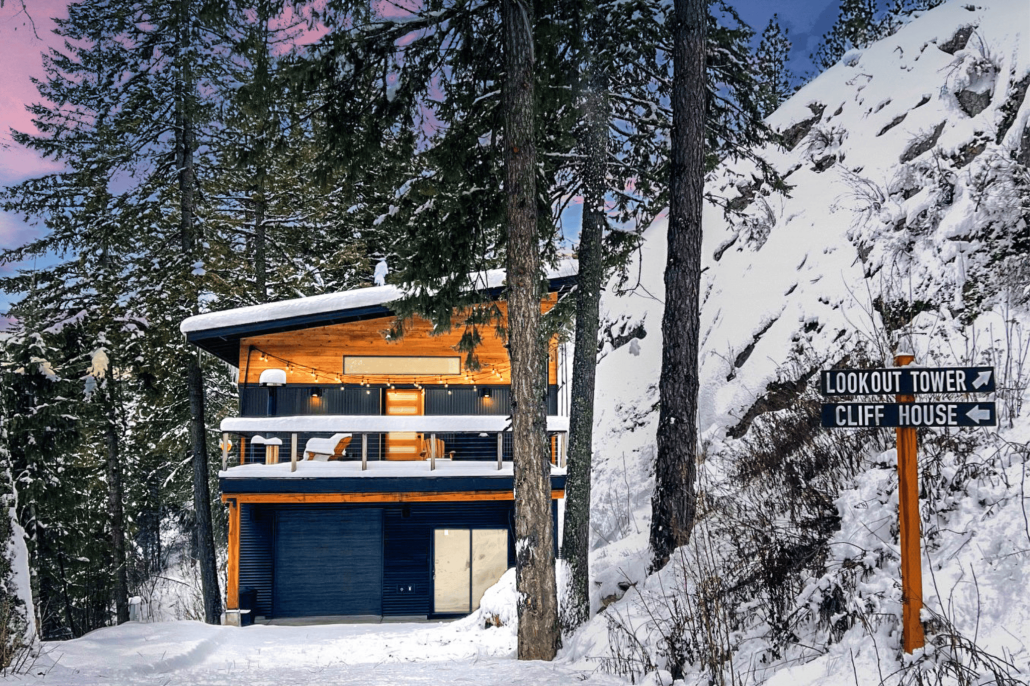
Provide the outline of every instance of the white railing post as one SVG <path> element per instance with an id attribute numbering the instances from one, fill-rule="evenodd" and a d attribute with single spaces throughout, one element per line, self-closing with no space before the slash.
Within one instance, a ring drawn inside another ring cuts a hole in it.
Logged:
<path id="1" fill-rule="evenodd" d="M 431 471 L 435 471 L 436 449 L 436 434 L 430 434 L 430 449 L 431 467 Z"/>
<path id="2" fill-rule="evenodd" d="M 362 459 L 361 470 L 366 472 L 367 468 L 368 446 L 368 434 L 363 432 L 362 437 Z"/>
<path id="3" fill-rule="evenodd" d="M 565 469 L 567 462 L 568 436 L 568 432 L 563 432 L 559 434 L 561 450 L 560 451 L 560 466 Z"/>
<path id="4" fill-rule="evenodd" d="M 297 468 L 298 456 L 298 433 L 291 433 L 291 472 L 295 472 Z"/>
<path id="5" fill-rule="evenodd" d="M 222 469 L 223 471 L 227 470 L 228 459 L 229 445 L 229 433 L 223 433 L 222 436 L 221 449 L 222 447 Z"/>
<path id="6" fill-rule="evenodd" d="M 497 469 L 500 470 L 502 469 L 503 457 L 503 432 L 498 432 L 497 437 Z"/>

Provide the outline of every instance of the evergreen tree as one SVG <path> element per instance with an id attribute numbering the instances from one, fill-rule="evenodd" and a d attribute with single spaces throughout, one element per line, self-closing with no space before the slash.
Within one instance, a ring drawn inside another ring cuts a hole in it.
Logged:
<path id="1" fill-rule="evenodd" d="M 51 249 L 97 247 L 116 225 L 121 233 L 113 244 L 128 263 L 119 291 L 131 300 L 127 308 L 135 320 L 148 322 L 156 343 L 150 371 L 165 388 L 162 395 L 182 422 L 192 427 L 190 437 L 175 446 L 191 455 L 193 467 L 193 527 L 203 583 L 207 621 L 217 622 L 221 613 L 213 543 L 204 408 L 205 390 L 200 357 L 176 333 L 179 321 L 199 311 L 205 291 L 202 246 L 210 243 L 196 217 L 207 214 L 200 186 L 210 178 L 211 168 L 202 164 L 211 99 L 218 93 L 220 34 L 211 6 L 195 0 L 121 2 L 90 0 L 69 6 L 69 19 L 58 21 L 58 33 L 67 39 L 67 55 L 53 50 L 46 63 L 47 78 L 38 84 L 45 101 L 58 105 L 37 105 L 32 109 L 41 136 L 16 135 L 18 142 L 66 164 L 71 170 L 32 181 L 9 192 L 7 208 L 45 217 L 53 233 L 39 243 L 4 255 L 9 261 Z M 86 208 L 80 198 L 101 195 L 84 189 L 113 186 L 116 178 L 127 188 L 95 208 Z M 98 210 L 118 220 L 86 232 L 85 212 Z"/>
<path id="2" fill-rule="evenodd" d="M 774 14 L 763 33 L 755 55 L 755 70 L 757 75 L 759 112 L 764 119 L 775 111 L 793 92 L 792 84 L 794 77 L 786 65 L 792 45 L 784 28 L 779 25 L 778 15 Z"/>
<path id="3" fill-rule="evenodd" d="M 596 350 L 599 327 L 599 305 L 605 271 L 603 242 L 607 227 L 606 198 L 609 192 L 608 175 L 610 115 L 608 45 L 604 17 L 596 5 L 589 1 L 579 4 L 579 14 L 586 26 L 586 32 L 576 31 L 571 38 L 578 49 L 577 105 L 580 110 L 576 144 L 583 160 L 578 169 L 583 198 L 579 244 L 575 321 L 575 344 L 573 360 L 565 512 L 562 555 L 568 568 L 565 606 L 560 609 L 563 631 L 570 632 L 590 618 L 589 573 L 591 485 L 593 410 L 597 360 Z"/>
<path id="4" fill-rule="evenodd" d="M 283 0 L 255 0 L 253 8 L 237 8 L 228 24 L 236 48 L 227 68 L 230 87 L 223 94 L 212 139 L 214 164 L 221 171 L 211 181 L 215 207 L 210 220 L 221 240 L 210 246 L 209 282 L 225 308 L 349 288 L 371 273 L 365 242 L 359 237 L 358 223 L 372 218 L 354 209 L 360 202 L 360 186 L 342 182 L 334 166 L 320 162 L 315 132 L 326 125 L 318 107 L 325 101 L 313 92 L 301 103 L 292 102 L 289 64 L 300 27 L 298 16 L 286 14 Z"/>
<path id="5" fill-rule="evenodd" d="M 811 58 L 821 69 L 827 69 L 837 63 L 849 49 L 865 47 L 876 38 L 876 26 L 875 22 L 876 10 L 875 0 L 841 0 L 836 21 L 827 33 Z"/>
<path id="6" fill-rule="evenodd" d="M 698 357 L 700 342 L 700 278 L 701 268 L 702 208 L 704 200 L 706 97 L 707 11 L 703 0 L 676 0 L 673 29 L 675 44 L 673 52 L 674 80 L 672 96 L 673 122 L 671 157 L 671 197 L 668 232 L 668 253 L 665 274 L 665 306 L 662 325 L 663 337 L 659 419 L 657 433 L 656 482 L 652 505 L 650 536 L 654 570 L 664 566 L 675 549 L 688 541 L 694 523 L 696 503 Z"/>
<path id="7" fill-rule="evenodd" d="M 505 115 L 503 132 L 507 237 L 508 346 L 511 363 L 513 455 L 515 478 L 516 587 L 519 593 L 518 655 L 521 660 L 553 660 L 559 644 L 559 634 L 550 499 L 550 468 L 546 436 L 545 341 L 540 327 L 541 271 L 536 192 L 537 160 L 534 102 L 534 37 L 532 7 L 523 0 L 504 0 L 502 12 L 505 76 L 502 88 Z"/>
<path id="8" fill-rule="evenodd" d="M 837 63 L 849 49 L 866 47 L 873 42 L 894 34 L 903 26 L 914 13 L 925 11 L 940 5 L 945 0 L 894 0 L 883 9 L 879 9 L 876 0 L 841 0 L 837 18 L 833 26 L 823 37 L 815 52 L 810 56 L 819 68 L 825 70 Z"/>

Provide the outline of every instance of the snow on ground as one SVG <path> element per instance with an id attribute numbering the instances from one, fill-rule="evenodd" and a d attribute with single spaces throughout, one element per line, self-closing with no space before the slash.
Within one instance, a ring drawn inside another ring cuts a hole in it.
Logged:
<path id="1" fill-rule="evenodd" d="M 380 624 L 347 624 L 299 627 L 278 626 L 222 627 L 187 621 L 145 624 L 133 623 L 99 630 L 74 641 L 47 643 L 29 676 L 7 678 L 6 683 L 90 686 L 102 684 L 171 686 L 178 685 L 232 684 L 290 686 L 316 683 L 322 685 L 468 684 L 478 686 L 516 686 L 559 683 L 582 683 L 588 686 L 611 686 L 626 683 L 606 675 L 553 663 L 515 661 L 515 633 L 506 627 L 479 629 L 479 615 L 453 622 Z"/>

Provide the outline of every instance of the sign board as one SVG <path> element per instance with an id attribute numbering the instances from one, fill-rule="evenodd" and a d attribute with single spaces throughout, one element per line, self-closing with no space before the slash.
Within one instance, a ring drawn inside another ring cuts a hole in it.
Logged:
<path id="1" fill-rule="evenodd" d="M 822 406 L 821 425 L 825 428 L 934 428 L 996 426 L 997 421 L 995 402 L 965 403 L 934 402 L 930 403 L 844 403 L 826 404 Z"/>
<path id="2" fill-rule="evenodd" d="M 825 370 L 820 373 L 820 387 L 822 394 L 829 396 L 862 395 L 907 395 L 931 393 L 989 393 L 995 391 L 995 375 L 992 367 L 945 368 L 918 368 L 905 367 L 889 369 L 873 369 Z"/>
<path id="3" fill-rule="evenodd" d="M 926 644 L 920 616 L 922 597 L 919 496 L 917 458 L 917 427 L 933 428 L 997 426 L 996 403 L 942 402 L 913 402 L 917 394 L 952 394 L 989 393 L 995 391 L 995 375 L 992 367 L 932 368 L 911 368 L 915 356 L 910 353 L 895 354 L 896 369 L 825 370 L 819 375 L 822 394 L 829 396 L 892 395 L 902 403 L 830 403 L 822 405 L 821 424 L 823 428 L 896 428 L 897 440 L 899 507 L 899 532 L 901 555 L 903 650 L 910 654 Z"/>

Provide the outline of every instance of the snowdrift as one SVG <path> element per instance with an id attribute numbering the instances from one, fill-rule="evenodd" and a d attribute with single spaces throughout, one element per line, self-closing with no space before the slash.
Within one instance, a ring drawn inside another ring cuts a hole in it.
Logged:
<path id="1" fill-rule="evenodd" d="M 749 164 L 730 162 L 718 170 L 708 187 L 737 213 L 710 206 L 704 217 L 700 423 L 702 441 L 700 520 L 691 545 L 660 574 L 646 575 L 660 354 L 666 222 L 651 226 L 625 282 L 612 282 L 602 300 L 604 342 L 598 376 L 593 504 L 595 609 L 606 609 L 566 644 L 565 659 L 597 663 L 624 676 L 644 673 L 738 683 L 910 683 L 921 673 L 933 683 L 987 683 L 1030 672 L 1030 595 L 1026 594 L 1030 541 L 1024 484 L 1030 434 L 1030 406 L 1024 405 L 1030 373 L 1030 97 L 1030 6 L 1023 0 L 991 0 L 976 5 L 951 1 L 918 17 L 893 36 L 855 52 L 808 84 L 769 119 L 784 143 L 761 152 L 793 188 L 788 196 L 772 192 Z M 823 368 L 890 365 L 898 344 L 913 346 L 920 365 L 993 364 L 999 375 L 999 430 L 928 431 L 920 437 L 927 650 L 904 659 L 901 652 L 894 436 L 885 431 L 829 432 L 818 429 L 816 372 Z"/>

